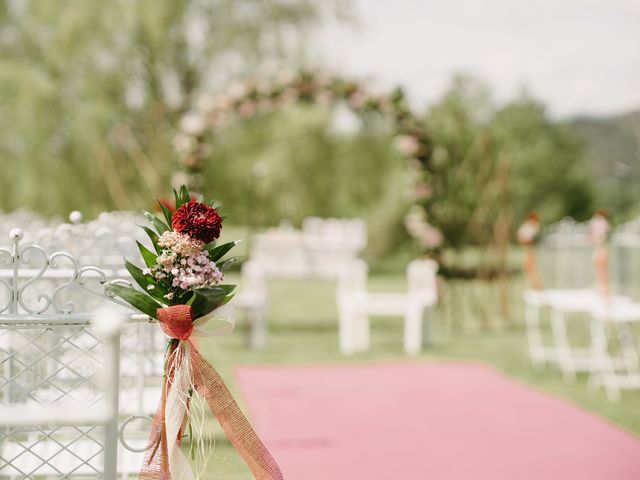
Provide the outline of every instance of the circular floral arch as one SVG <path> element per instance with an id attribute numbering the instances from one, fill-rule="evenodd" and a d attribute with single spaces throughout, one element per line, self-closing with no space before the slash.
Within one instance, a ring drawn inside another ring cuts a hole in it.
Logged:
<path id="1" fill-rule="evenodd" d="M 202 172 L 205 162 L 212 156 L 208 140 L 217 130 L 236 120 L 248 120 L 265 113 L 273 112 L 298 102 L 303 103 L 330 105 L 346 104 L 357 115 L 376 114 L 383 115 L 391 120 L 395 133 L 394 145 L 404 156 L 414 184 L 412 200 L 413 204 L 404 222 L 410 235 L 415 238 L 424 250 L 438 248 L 443 240 L 439 230 L 427 222 L 430 208 L 437 200 L 432 187 L 433 173 L 431 168 L 432 150 L 429 136 L 423 124 L 410 109 L 402 89 L 398 88 L 384 94 L 369 92 L 364 84 L 343 77 L 308 71 L 302 71 L 295 73 L 283 73 L 271 79 L 249 79 L 234 85 L 226 92 L 217 96 L 203 95 L 198 98 L 192 109 L 183 116 L 173 143 L 180 157 L 180 167 L 173 180 L 174 184 L 184 184 L 197 192 L 203 185 Z"/>

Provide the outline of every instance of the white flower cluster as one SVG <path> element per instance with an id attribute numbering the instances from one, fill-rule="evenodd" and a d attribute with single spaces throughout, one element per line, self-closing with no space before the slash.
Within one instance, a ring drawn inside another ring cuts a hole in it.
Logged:
<path id="1" fill-rule="evenodd" d="M 162 253 L 158 256 L 156 265 L 143 272 L 152 276 L 159 282 L 167 282 L 169 286 L 175 289 L 190 290 L 219 284 L 223 279 L 223 275 L 214 262 L 209 259 L 209 252 L 203 249 L 204 244 L 184 234 L 172 231 L 162 233 L 157 244 L 163 248 Z M 175 292 L 171 292 L 164 296 L 170 300 L 175 296 Z"/>

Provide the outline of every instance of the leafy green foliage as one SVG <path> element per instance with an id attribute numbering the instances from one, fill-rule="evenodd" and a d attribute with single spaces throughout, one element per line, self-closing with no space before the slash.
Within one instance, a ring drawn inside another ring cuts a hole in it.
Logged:
<path id="1" fill-rule="evenodd" d="M 167 304 L 167 300 L 163 297 L 167 292 L 149 275 L 145 275 L 140 268 L 136 266 L 127 260 L 125 260 L 125 267 L 137 284 L 149 295 L 163 304 Z"/>
<path id="2" fill-rule="evenodd" d="M 155 264 L 158 256 L 149 250 L 143 245 L 140 242 L 136 241 L 138 247 L 141 255 L 147 267 L 151 267 Z"/>
<path id="3" fill-rule="evenodd" d="M 167 223 L 167 225 L 171 226 L 172 220 L 172 214 L 168 208 L 160 201 L 157 202 L 160 207 L 165 219 Z"/>
<path id="4" fill-rule="evenodd" d="M 597 195 L 597 207 L 603 208 L 612 213 L 614 222 L 627 220 L 640 215 L 640 198 L 638 194 L 640 182 L 640 110 L 624 114 L 606 117 L 578 117 L 567 122 L 567 126 L 582 140 L 589 167 L 584 173 L 594 179 Z"/>
<path id="5" fill-rule="evenodd" d="M 343 109 L 302 103 L 276 113 L 260 116 L 249 121 L 240 121 L 218 131 L 209 141 L 215 154 L 204 166 L 203 181 L 207 192 L 214 193 L 223 205 L 233 205 L 233 221 L 250 225 L 255 228 L 276 225 L 285 219 L 298 226 L 306 216 L 339 217 L 364 217 L 369 225 L 370 254 L 381 254 L 404 238 L 404 230 L 400 221 L 408 206 L 406 187 L 409 181 L 402 155 L 393 146 L 393 126 L 385 117 L 375 114 L 365 115 L 361 120 L 360 129 L 354 136 L 344 135 L 334 131 L 332 125 Z"/>
<path id="6" fill-rule="evenodd" d="M 194 299 L 190 306 L 194 309 L 194 314 L 196 318 L 204 316 L 225 303 L 225 298 L 230 292 L 225 288 L 217 286 L 216 287 L 202 288 L 194 290 Z"/>
<path id="7" fill-rule="evenodd" d="M 151 268 L 151 273 L 145 273 L 142 269 L 125 259 L 125 267 L 142 291 L 119 285 L 114 285 L 113 292 L 118 295 L 133 306 L 155 318 L 155 311 L 159 306 L 188 304 L 193 308 L 195 318 L 199 318 L 229 301 L 233 297 L 234 285 L 218 285 L 209 287 L 189 288 L 177 288 L 174 284 L 175 278 L 167 274 L 160 276 L 153 275 L 154 268 L 157 264 L 157 256 L 140 243 L 136 242 L 147 267 Z M 157 232 L 148 227 L 143 227 L 153 243 L 158 255 L 164 252 L 158 245 L 158 234 L 172 229 L 154 215 L 145 211 L 145 216 L 153 225 Z M 204 247 L 210 253 L 209 260 L 216 262 L 234 247 L 237 242 L 228 242 L 219 246 L 212 242 Z M 186 187 L 182 186 L 179 193 L 174 190 L 177 202 L 187 203 L 191 197 Z M 219 263 L 218 267 L 221 271 L 236 261 L 239 257 L 232 257 Z M 171 215 L 167 208 L 165 218 L 170 222 Z M 186 258 L 181 258 L 182 265 L 186 265 Z M 177 252 L 170 252 L 175 256 Z"/>
<path id="8" fill-rule="evenodd" d="M 572 215 L 581 220 L 593 214 L 593 195 L 580 143 L 564 125 L 549 119 L 541 104 L 525 96 L 500 107 L 495 106 L 486 87 L 468 77 L 460 76 L 455 78 L 450 88 L 439 102 L 431 108 L 425 120 L 430 127 L 434 144 L 433 166 L 435 173 L 431 179 L 431 186 L 440 201 L 428 204 L 429 220 L 443 231 L 448 246 L 459 248 L 465 245 L 491 245 L 496 243 L 496 225 L 500 224 L 513 233 L 529 212 L 538 211 L 544 224 L 551 223 L 566 215 Z"/>
<path id="9" fill-rule="evenodd" d="M 224 244 L 217 246 L 216 247 L 215 242 L 211 242 L 204 247 L 209 253 L 209 260 L 216 262 L 220 259 L 227 253 L 235 246 L 237 242 L 233 241 L 234 242 L 228 242 Z"/>
<path id="10" fill-rule="evenodd" d="M 219 270 L 223 272 L 227 270 L 234 264 L 239 261 L 241 257 L 237 256 L 233 257 L 231 257 L 223 261 L 217 265 L 219 269 Z"/>
<path id="11" fill-rule="evenodd" d="M 551 121 L 547 116 L 543 105 L 530 98 L 523 96 L 497 111 L 494 118 L 492 128 L 495 140 L 503 154 L 508 156 L 510 166 L 508 192 L 514 219 L 520 223 L 530 211 L 537 210 L 544 223 L 550 223 L 568 215 L 580 220 L 585 220 L 591 217 L 595 208 L 594 201 L 594 192 L 588 176 L 588 168 L 583 156 L 582 146 L 577 138 L 565 124 Z"/>
<path id="12" fill-rule="evenodd" d="M 161 248 L 158 245 L 158 243 L 159 235 L 148 227 L 146 226 L 141 226 L 145 232 L 146 232 L 152 243 L 154 247 L 154 248 L 158 254 L 161 252 Z"/>
<path id="13" fill-rule="evenodd" d="M 180 195 L 179 193 L 180 199 L 180 204 L 182 205 L 187 203 L 190 202 L 191 198 L 189 193 L 185 185 L 182 185 L 180 189 Z"/>
<path id="14" fill-rule="evenodd" d="M 290 44 L 303 45 L 305 37 L 328 12 L 333 14 L 344 1 L 282 0 L 170 0 L 111 0 L 107 2 L 69 2 L 65 0 L 26 0 L 17 2 L 2 2 L 0 12 L 0 154 L 3 169 L 16 175 L 0 175 L 0 210 L 28 208 L 47 214 L 65 214 L 80 207 L 86 218 L 105 210 L 151 208 L 149 199 L 165 193 L 175 166 L 175 152 L 171 145 L 172 131 L 183 113 L 186 100 L 205 88 L 219 89 L 238 76 L 261 70 L 266 65 L 285 65 L 293 55 Z M 239 60 L 229 68 L 229 57 Z M 42 172 L 47 172 L 47 182 L 42 182 Z M 224 74 L 212 76 L 212 70 Z"/>
<path id="15" fill-rule="evenodd" d="M 153 318 L 157 318 L 157 309 L 164 306 L 160 304 L 148 295 L 134 288 L 112 283 L 109 288 L 114 293 L 138 310 Z"/>
<path id="16" fill-rule="evenodd" d="M 160 235 L 166 231 L 170 230 L 171 228 L 151 213 L 145 210 L 144 214 L 148 221 L 150 221 L 156 230 L 156 232 Z"/>

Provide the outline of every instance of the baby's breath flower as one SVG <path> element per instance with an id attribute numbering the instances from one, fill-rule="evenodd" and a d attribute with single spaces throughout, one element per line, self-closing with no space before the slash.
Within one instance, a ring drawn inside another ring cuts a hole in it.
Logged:
<path id="1" fill-rule="evenodd" d="M 204 245 L 204 242 L 193 238 L 186 234 L 173 231 L 164 231 L 157 241 L 158 245 L 182 256 L 187 256 L 195 254 L 201 251 Z"/>

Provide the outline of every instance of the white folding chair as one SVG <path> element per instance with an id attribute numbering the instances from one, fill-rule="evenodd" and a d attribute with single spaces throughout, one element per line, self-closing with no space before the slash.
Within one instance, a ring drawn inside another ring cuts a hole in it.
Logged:
<path id="1" fill-rule="evenodd" d="M 620 391 L 626 389 L 640 389 L 640 355 L 637 342 L 634 336 L 633 326 L 640 321 L 640 303 L 628 302 L 603 303 L 592 309 L 591 335 L 592 343 L 592 363 L 589 384 L 596 386 L 603 386 L 610 401 L 616 401 L 620 399 Z M 612 338 L 615 334 L 618 338 L 619 348 L 617 353 L 612 352 Z"/>
<path id="2" fill-rule="evenodd" d="M 529 289 L 524 292 L 523 298 L 525 306 L 525 321 L 530 358 L 533 364 L 537 366 L 547 363 L 559 365 L 567 379 L 575 377 L 575 371 L 586 371 L 589 364 L 590 349 L 578 349 L 571 347 L 568 337 L 568 321 L 581 319 L 588 322 L 591 306 L 600 301 L 600 295 L 594 287 L 595 278 L 593 268 L 593 245 L 589 238 L 589 225 L 585 223 L 578 223 L 568 217 L 544 229 L 538 260 L 541 266 L 545 288 L 541 290 Z M 543 341 L 542 311 L 548 312 L 552 336 L 551 343 Z"/>
<path id="3" fill-rule="evenodd" d="M 638 367 L 638 354 L 630 324 L 638 320 L 640 309 L 631 297 L 612 294 L 608 288 L 584 288 L 594 281 L 594 257 L 587 236 L 586 226 L 565 220 L 558 225 L 550 228 L 548 236 L 542 243 L 554 253 L 553 262 L 555 277 L 545 279 L 554 287 L 541 290 L 527 290 L 524 295 L 526 320 L 530 357 L 534 364 L 552 363 L 558 367 L 566 381 L 574 381 L 578 372 L 590 373 L 590 385 L 603 384 L 610 399 L 617 399 L 622 384 L 632 389 Z M 542 332 L 540 326 L 540 313 L 543 309 L 549 311 L 552 343 L 546 345 L 542 340 Z M 576 347 L 571 331 L 581 321 L 587 328 L 588 343 Z M 617 289 L 626 292 L 629 286 L 623 289 L 619 274 L 620 260 L 629 256 L 617 253 L 613 271 Z M 621 347 L 619 353 L 611 352 L 611 335 L 617 335 Z M 625 246 L 629 245 L 629 232 L 625 232 Z M 616 234 L 612 245 L 616 245 Z"/>

